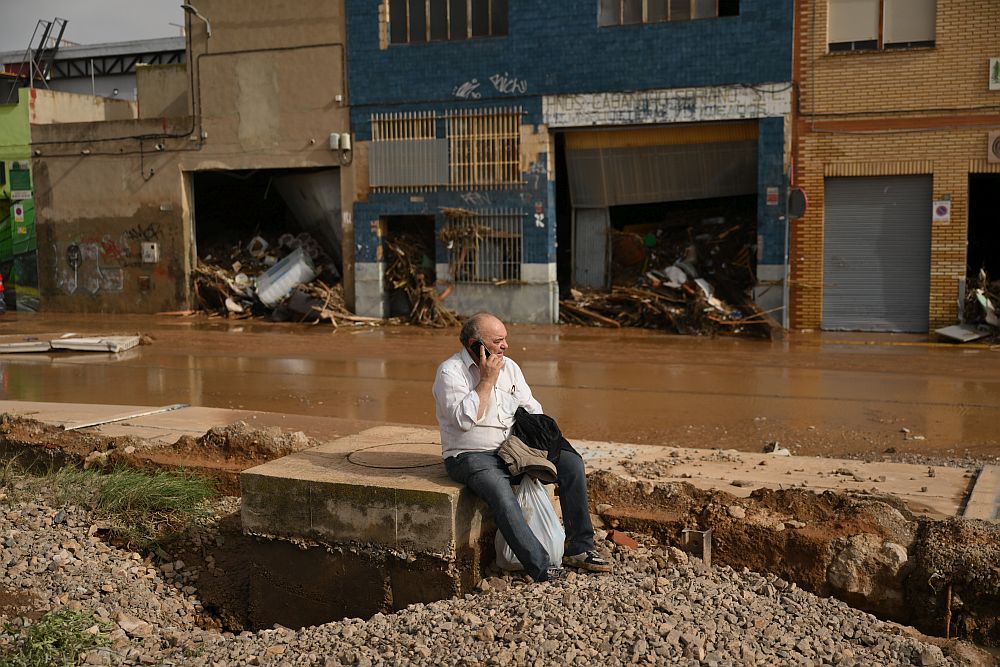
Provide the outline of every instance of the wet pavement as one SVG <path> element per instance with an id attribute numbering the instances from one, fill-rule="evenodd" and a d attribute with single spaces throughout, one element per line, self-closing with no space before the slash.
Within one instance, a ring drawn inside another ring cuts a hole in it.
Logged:
<path id="1" fill-rule="evenodd" d="M 509 355 L 517 360 L 546 412 L 554 416 L 570 438 L 689 447 L 718 447 L 757 451 L 773 440 L 802 455 L 858 455 L 885 452 L 992 458 L 1000 455 L 1000 349 L 979 344 L 955 345 L 933 343 L 921 336 L 854 334 L 791 334 L 781 342 L 724 338 L 683 337 L 638 330 L 615 331 L 567 326 L 512 325 Z M 161 316 L 110 316 L 7 313 L 0 321 L 0 335 L 69 332 L 81 334 L 146 333 L 153 343 L 118 354 L 67 352 L 0 356 L 0 398 L 9 400 L 144 405 L 183 404 L 429 426 L 436 424 L 430 389 L 436 365 L 457 349 L 457 329 L 437 330 L 404 326 L 331 328 L 322 326 Z"/>

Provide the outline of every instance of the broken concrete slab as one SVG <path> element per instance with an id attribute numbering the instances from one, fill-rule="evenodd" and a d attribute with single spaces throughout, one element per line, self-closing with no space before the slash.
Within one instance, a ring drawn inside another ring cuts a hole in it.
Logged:
<path id="1" fill-rule="evenodd" d="M 607 470 L 627 478 L 658 482 L 685 482 L 704 490 L 722 490 L 737 497 L 747 497 L 756 489 L 765 488 L 776 489 L 801 488 L 814 491 L 898 496 L 916 514 L 937 518 L 960 516 L 968 491 L 971 473 L 961 468 L 895 463 L 885 461 L 869 463 L 861 461 L 811 457 L 777 456 L 767 453 L 753 453 L 734 450 L 700 449 L 648 446 L 574 440 L 573 445 L 587 461 L 588 471 Z"/>
<path id="2" fill-rule="evenodd" d="M 6 335 L 0 337 L 0 354 L 45 352 L 66 350 L 92 352 L 105 352 L 118 353 L 126 351 L 140 345 L 141 337 L 137 335 L 92 335 L 82 336 L 74 333 L 60 334 Z"/>
<path id="3" fill-rule="evenodd" d="M 978 340 L 989 336 L 991 332 L 987 329 L 968 324 L 961 325 L 954 325 L 937 329 L 936 328 L 935 333 L 943 337 L 962 343 Z"/>
<path id="4" fill-rule="evenodd" d="M 964 517 L 971 519 L 979 519 L 995 521 L 1000 521 L 1000 466 L 989 465 L 983 467 L 978 476 L 965 508 Z"/>

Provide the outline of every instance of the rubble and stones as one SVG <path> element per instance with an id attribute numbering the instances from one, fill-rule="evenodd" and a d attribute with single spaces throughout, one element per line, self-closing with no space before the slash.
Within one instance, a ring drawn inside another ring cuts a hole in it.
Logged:
<path id="1" fill-rule="evenodd" d="M 197 596 L 197 577 L 184 562 L 158 564 L 146 557 L 107 545 L 92 533 L 94 517 L 82 507 L 59 507 L 51 498 L 17 497 L 18 478 L 7 477 L 9 494 L 0 499 L 0 531 L 4 568 L 0 569 L 0 619 L 7 627 L 0 635 L 0 652 L 13 649 L 18 628 L 31 623 L 46 611 L 67 608 L 87 611 L 112 624 L 112 647 L 82 657 L 87 664 L 241 665 L 518 664 L 603 664 L 782 665 L 817 664 L 874 665 L 989 665 L 989 658 L 965 643 L 930 638 L 856 610 L 835 599 L 817 597 L 778 577 L 728 567 L 704 568 L 701 562 L 649 537 L 637 535 L 637 550 L 609 546 L 616 570 L 612 575 L 571 575 L 556 583 L 531 584 L 516 576 L 484 579 L 477 594 L 410 607 L 392 615 L 377 614 L 369 619 L 345 619 L 298 630 L 279 627 L 258 631 L 225 631 L 213 626 Z M 236 499 L 227 499 L 216 515 L 232 511 Z M 209 525 L 201 539 L 212 540 Z M 65 521 L 51 521 L 62 510 Z"/>
<path id="2" fill-rule="evenodd" d="M 713 530 L 713 562 L 775 573 L 819 595 L 834 595 L 855 607 L 934 633 L 971 638 L 988 645 L 1000 644 L 1000 571 L 995 565 L 1000 559 L 1000 523 L 956 518 L 943 521 L 914 516 L 896 496 L 853 495 L 795 489 L 757 489 L 744 499 L 721 491 L 700 490 L 684 482 L 655 483 L 651 486 L 604 471 L 596 471 L 587 476 L 591 500 L 606 509 L 599 516 L 605 524 L 620 530 L 645 532 L 671 543 L 682 543 L 685 529 Z M 635 467 L 629 474 L 642 474 Z"/>

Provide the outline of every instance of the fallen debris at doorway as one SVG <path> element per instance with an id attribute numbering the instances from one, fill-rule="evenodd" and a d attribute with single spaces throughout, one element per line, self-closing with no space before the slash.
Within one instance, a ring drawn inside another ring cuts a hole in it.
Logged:
<path id="1" fill-rule="evenodd" d="M 963 305 L 963 312 L 964 326 L 982 334 L 975 339 L 988 338 L 992 341 L 1000 340 L 1000 280 L 991 280 L 984 269 L 980 269 L 975 278 L 970 277 L 966 282 L 965 301 Z M 956 338 L 939 329 L 936 333 L 949 337 Z M 959 342 L 966 342 L 974 339 L 968 338 Z M 947 331 L 956 327 L 946 328 Z"/>
<path id="2" fill-rule="evenodd" d="M 610 290 L 571 290 L 572 299 L 560 301 L 560 321 L 567 323 L 593 326 L 634 327 L 669 330 L 681 334 L 734 334 L 770 338 L 780 326 L 765 312 L 748 299 L 737 308 L 728 305 L 712 295 L 700 284 L 690 281 L 678 286 L 657 279 L 642 287 L 615 287 Z"/>
<path id="3" fill-rule="evenodd" d="M 385 274 L 386 282 L 392 289 L 401 291 L 406 296 L 410 308 L 408 318 L 410 323 L 423 326 L 446 326 L 459 325 L 460 321 L 455 314 L 444 306 L 441 297 L 432 283 L 428 283 L 427 267 L 423 266 L 422 258 L 428 257 L 426 253 L 416 240 L 405 234 L 398 234 L 391 238 L 387 238 L 384 242 L 390 256 Z"/>
<path id="4" fill-rule="evenodd" d="M 733 334 L 771 338 L 782 328 L 751 299 L 750 290 L 756 282 L 752 262 L 754 248 L 747 223 L 718 216 L 699 218 L 681 215 L 675 219 L 658 223 L 633 225 L 611 232 L 611 290 L 571 290 L 571 298 L 560 301 L 560 320 L 565 323 L 599 326 L 619 326 L 662 329 L 681 334 Z"/>
<path id="5" fill-rule="evenodd" d="M 451 326 L 459 323 L 458 318 L 442 304 L 442 298 L 427 279 L 419 260 L 424 254 L 404 235 L 385 240 L 390 255 L 385 281 L 407 298 L 409 311 L 405 318 L 377 318 L 356 315 L 347 307 L 339 274 L 331 263 L 321 261 L 312 269 L 314 253 L 323 261 L 325 257 L 306 233 L 296 236 L 286 234 L 272 244 L 257 235 L 246 246 L 238 245 L 232 251 L 230 268 L 199 259 L 193 275 L 193 288 L 197 309 L 208 313 L 210 317 L 233 319 L 267 318 L 273 321 L 327 323 L 335 327 L 345 322 L 357 325 L 375 325 L 406 322 L 421 326 Z M 186 315 L 188 310 L 173 314 Z"/>

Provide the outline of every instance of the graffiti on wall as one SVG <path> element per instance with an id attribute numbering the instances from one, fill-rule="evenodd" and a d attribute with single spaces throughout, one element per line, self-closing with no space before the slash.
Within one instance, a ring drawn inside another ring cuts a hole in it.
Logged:
<path id="1" fill-rule="evenodd" d="M 783 116 L 791 111 L 791 94 L 789 85 L 774 84 L 769 86 L 727 86 L 681 89 L 671 89 L 631 92 L 617 92 L 547 96 L 543 98 L 543 121 L 551 127 L 687 122 L 698 122 Z"/>
<path id="2" fill-rule="evenodd" d="M 496 73 L 489 78 L 495 89 L 502 94 L 523 94 L 527 92 L 528 86 L 528 81 L 511 76 L 505 72 L 502 74 Z"/>
<path id="3" fill-rule="evenodd" d="M 479 81 L 476 79 L 472 79 L 471 81 L 467 81 L 454 88 L 452 92 L 454 96 L 463 99 L 481 99 L 481 93 L 477 90 L 480 85 Z"/>
<path id="4" fill-rule="evenodd" d="M 469 192 L 467 193 L 461 193 L 459 196 L 465 205 L 475 207 L 489 207 L 493 204 L 488 193 L 484 192 Z"/>
<path id="5" fill-rule="evenodd" d="M 142 263 L 140 243 L 148 238 L 158 239 L 159 227 L 154 223 L 147 226 L 138 226 L 122 233 L 118 238 L 108 235 L 97 238 L 87 238 L 65 242 L 53 243 L 53 255 L 56 259 L 55 278 L 57 287 L 65 293 L 71 295 L 80 293 L 94 295 L 101 293 L 121 293 L 124 289 L 124 268 Z"/>
<path id="6" fill-rule="evenodd" d="M 127 230 L 123 233 L 123 237 L 131 241 L 148 242 L 158 241 L 160 236 L 159 223 L 153 222 L 146 225 L 139 224 Z"/>
<path id="7" fill-rule="evenodd" d="M 543 161 L 534 161 L 529 166 L 529 168 L 525 175 L 526 184 L 530 187 L 536 189 L 547 180 L 548 174 L 547 163 Z"/>
<path id="8" fill-rule="evenodd" d="M 503 95 L 516 95 L 525 94 L 528 89 L 528 82 L 506 72 L 494 74 L 488 78 L 495 91 Z M 462 99 L 481 99 L 482 95 L 480 90 L 481 83 L 476 77 L 452 88 L 452 94 L 456 97 Z"/>

